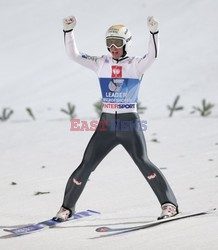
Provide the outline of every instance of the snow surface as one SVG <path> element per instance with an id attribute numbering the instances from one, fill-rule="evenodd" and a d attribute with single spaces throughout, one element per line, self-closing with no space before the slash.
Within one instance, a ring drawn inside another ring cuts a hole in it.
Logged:
<path id="1" fill-rule="evenodd" d="M 60 207 L 67 179 L 80 162 L 85 148 L 93 132 L 71 132 L 68 117 L 59 110 L 66 107 L 67 102 L 75 103 L 77 118 L 89 121 L 97 118 L 93 105 L 101 96 L 96 74 L 68 60 L 63 45 L 62 22 L 63 17 L 73 14 L 77 17 L 78 23 L 75 32 L 79 49 L 92 55 L 99 55 L 107 53 L 104 41 L 105 30 L 112 24 L 123 23 L 129 27 L 133 35 L 134 41 L 129 55 L 143 55 L 147 50 L 147 42 L 149 34 L 146 24 L 147 16 L 154 15 L 160 21 L 160 57 L 144 76 L 139 97 L 142 104 L 148 108 L 141 118 L 148 121 L 148 129 L 145 133 L 150 158 L 164 173 L 176 194 L 182 213 L 218 207 L 218 136 L 217 132 L 218 122 L 218 77 L 217 14 L 218 2 L 213 0 L 185 0 L 181 1 L 165 0 L 131 0 L 109 1 L 98 0 L 88 1 L 64 0 L 0 1 L 0 115 L 4 107 L 12 108 L 15 112 L 7 122 L 0 122 L 0 188 L 1 192 L 0 221 L 0 249 L 7 250 L 20 249 L 24 250 L 47 249 L 110 250 L 123 249 L 128 250 L 157 249 L 218 249 L 218 213 L 183 220 L 140 231 L 114 237 L 92 239 L 100 234 L 94 231 L 96 227 L 106 225 L 116 226 L 133 225 L 156 218 L 160 213 L 160 207 L 155 196 L 131 159 L 122 147 L 118 146 L 105 158 L 91 177 L 77 204 L 77 211 L 91 209 L 99 211 L 103 214 L 75 222 L 70 222 L 46 231 L 21 237 L 12 237 L 1 229 L 25 225 L 52 217 Z M 201 117 L 198 113 L 190 114 L 194 105 L 199 107 L 203 98 L 216 105 L 209 117 Z M 169 119 L 166 104 L 172 104 L 177 95 L 180 95 L 179 105 L 184 106 L 184 110 L 177 112 Z M 29 106 L 36 117 L 36 121 L 32 120 L 25 110 Z M 35 192 L 50 192 L 36 197 Z"/>

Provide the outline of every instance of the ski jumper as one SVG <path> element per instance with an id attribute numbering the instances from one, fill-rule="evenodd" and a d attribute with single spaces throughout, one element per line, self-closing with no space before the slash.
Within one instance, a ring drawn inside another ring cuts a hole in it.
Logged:
<path id="1" fill-rule="evenodd" d="M 74 61 L 94 71 L 98 76 L 101 89 L 103 108 L 98 127 L 89 142 L 86 149 L 81 163 L 78 167 L 72 174 L 69 179 L 66 186 L 63 204 L 62 206 L 73 211 L 76 203 L 84 188 L 90 175 L 107 154 L 116 146 L 120 144 L 124 147 L 138 167 L 141 172 L 150 185 L 161 205 L 165 203 L 171 203 L 178 206 L 175 196 L 167 181 L 159 169 L 148 159 L 145 140 L 143 132 L 138 126 L 135 127 L 131 124 L 140 124 L 140 119 L 137 110 L 137 105 L 138 93 L 142 78 L 145 71 L 154 61 L 158 53 L 158 32 L 150 34 L 148 53 L 142 57 L 124 57 L 118 60 L 114 60 L 111 56 L 105 55 L 98 57 L 80 53 L 77 48 L 73 31 L 71 32 L 64 32 L 64 38 L 67 55 Z"/>

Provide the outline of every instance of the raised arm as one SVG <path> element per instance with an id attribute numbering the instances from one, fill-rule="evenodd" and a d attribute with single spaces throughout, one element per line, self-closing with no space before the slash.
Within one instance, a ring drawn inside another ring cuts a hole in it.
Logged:
<path id="1" fill-rule="evenodd" d="M 158 55 L 159 49 L 159 35 L 158 22 L 152 17 L 148 17 L 147 21 L 148 27 L 150 31 L 150 36 L 149 40 L 148 53 L 143 56 L 142 58 L 138 58 L 138 60 L 136 64 L 137 69 L 140 74 L 143 74 L 148 67 L 154 62 Z"/>
<path id="2" fill-rule="evenodd" d="M 63 20 L 64 41 L 66 52 L 69 57 L 69 58 L 83 66 L 84 66 L 96 72 L 98 69 L 100 64 L 101 58 L 102 57 L 90 56 L 89 55 L 79 52 L 79 51 L 77 47 L 74 35 L 73 30 L 76 25 L 76 18 L 73 16 L 71 16 L 64 19 Z"/>

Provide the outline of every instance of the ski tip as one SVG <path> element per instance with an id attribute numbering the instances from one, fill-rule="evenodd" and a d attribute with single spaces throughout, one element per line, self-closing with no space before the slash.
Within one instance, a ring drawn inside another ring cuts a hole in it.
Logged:
<path id="1" fill-rule="evenodd" d="M 110 231 L 110 228 L 108 227 L 100 227 L 95 230 L 98 232 L 106 232 Z"/>
<path id="2" fill-rule="evenodd" d="M 87 211 L 93 213 L 98 214 L 102 214 L 100 212 L 88 209 Z"/>
<path id="3" fill-rule="evenodd" d="M 4 227 L 3 231 L 10 232 L 12 232 L 12 229 L 5 229 Z"/>

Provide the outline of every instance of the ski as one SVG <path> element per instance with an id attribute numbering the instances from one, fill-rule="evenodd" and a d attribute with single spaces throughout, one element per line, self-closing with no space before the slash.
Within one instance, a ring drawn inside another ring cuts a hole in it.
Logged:
<path id="1" fill-rule="evenodd" d="M 134 231 L 136 231 L 152 227 L 162 224 L 174 221 L 192 217 L 204 215 L 211 213 L 217 209 L 215 207 L 214 209 L 203 211 L 191 213 L 183 214 L 179 214 L 175 216 L 170 218 L 152 221 L 139 226 L 134 226 L 117 228 L 113 227 L 99 227 L 95 230 L 98 232 L 103 233 L 109 233 L 107 234 L 99 236 L 101 237 L 105 237 L 122 234 Z M 100 237 L 96 237 L 94 238 L 98 238 Z"/>
<path id="2" fill-rule="evenodd" d="M 52 219 L 46 220 L 38 223 L 30 224 L 24 227 L 20 227 L 12 229 L 3 229 L 4 231 L 9 232 L 17 236 L 19 236 L 29 234 L 53 227 L 57 225 L 62 223 L 76 220 L 91 216 L 100 214 L 101 213 L 96 211 L 90 210 L 85 210 L 87 211 L 82 211 L 74 214 L 72 217 L 65 221 L 59 221 Z"/>

